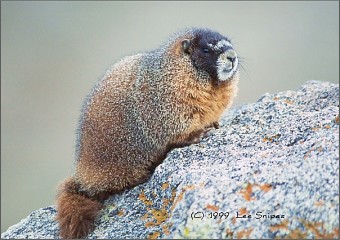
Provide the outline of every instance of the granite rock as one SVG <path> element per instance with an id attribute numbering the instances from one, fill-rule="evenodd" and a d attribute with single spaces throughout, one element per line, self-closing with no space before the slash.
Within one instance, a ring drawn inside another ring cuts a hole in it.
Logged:
<path id="1" fill-rule="evenodd" d="M 96 222 L 97 228 L 87 238 L 274 238 L 339 238 L 339 85 L 326 82 L 309 81 L 295 91 L 287 91 L 274 94 L 265 94 L 255 103 L 241 106 L 228 111 L 222 119 L 220 129 L 212 131 L 210 135 L 199 143 L 186 147 L 172 150 L 162 164 L 158 166 L 149 181 L 119 195 L 115 195 L 108 199 Z M 59 226 L 54 219 L 56 214 L 55 205 L 35 211 L 20 222 L 1 234 L 1 238 L 59 238 Z"/>

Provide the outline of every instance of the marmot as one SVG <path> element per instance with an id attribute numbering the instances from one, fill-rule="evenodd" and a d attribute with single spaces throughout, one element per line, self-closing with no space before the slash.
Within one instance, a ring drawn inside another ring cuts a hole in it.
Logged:
<path id="1" fill-rule="evenodd" d="M 237 91 L 238 73 L 238 60 L 237 55 L 229 39 L 214 31 L 208 29 L 190 28 L 175 34 L 157 50 L 126 57 L 116 63 L 94 87 L 91 94 L 86 98 L 80 119 L 77 137 L 75 170 L 72 176 L 66 179 L 59 187 L 57 195 L 57 219 L 60 225 L 60 234 L 62 238 L 84 238 L 94 227 L 94 220 L 103 206 L 103 202 L 109 195 L 121 192 L 146 181 L 150 176 L 156 166 L 162 162 L 169 150 L 176 147 L 181 147 L 197 142 L 213 127 L 217 128 L 219 120 L 224 110 L 230 106 Z"/>

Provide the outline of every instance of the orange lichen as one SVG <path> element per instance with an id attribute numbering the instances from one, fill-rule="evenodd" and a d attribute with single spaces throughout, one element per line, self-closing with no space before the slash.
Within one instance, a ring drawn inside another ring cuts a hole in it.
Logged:
<path id="1" fill-rule="evenodd" d="M 247 201 L 252 201 L 257 199 L 254 197 L 252 197 L 253 191 L 254 188 L 258 188 L 262 191 L 266 193 L 272 189 L 272 186 L 269 184 L 265 184 L 261 185 L 257 184 L 252 184 L 248 183 L 246 187 L 239 192 L 239 193 L 243 195 L 244 199 Z"/>
<path id="2" fill-rule="evenodd" d="M 315 238 L 320 239 L 335 239 L 339 238 L 339 228 L 334 228 L 331 232 L 327 232 L 324 227 L 324 224 L 321 222 L 309 222 L 304 220 L 300 220 L 300 221 L 304 226 L 306 230 L 296 229 L 289 230 L 288 225 L 289 224 L 288 220 L 284 220 L 279 224 L 274 225 L 270 227 L 270 231 L 274 232 L 282 229 L 287 231 L 288 229 L 288 235 L 285 236 L 285 238 L 290 239 L 302 239 L 306 238 L 309 234 L 310 233 L 312 233 Z"/>
<path id="3" fill-rule="evenodd" d="M 302 231 L 298 229 L 294 229 L 296 230 L 291 230 L 287 236 L 284 238 L 289 239 L 306 239 L 307 235 L 307 233 Z"/>
<path id="4" fill-rule="evenodd" d="M 247 230 L 244 230 L 237 232 L 237 237 L 238 239 L 243 238 L 249 239 L 249 237 L 251 233 L 253 230 L 253 228 L 251 228 Z"/>
<path id="5" fill-rule="evenodd" d="M 317 147 L 318 146 L 311 148 L 313 149 L 308 150 L 304 156 L 304 159 L 309 158 L 307 157 L 311 156 L 311 153 L 315 151 L 322 152 L 323 150 L 323 148 L 321 146 Z"/>
<path id="6" fill-rule="evenodd" d="M 161 190 L 164 190 L 168 188 L 169 188 L 169 183 L 165 182 L 166 183 L 163 183 L 161 188 L 163 189 Z"/>
<path id="7" fill-rule="evenodd" d="M 165 207 L 169 205 L 170 203 L 170 199 L 164 198 L 162 198 L 163 206 Z"/>
<path id="8" fill-rule="evenodd" d="M 148 206 L 152 205 L 152 201 L 147 198 L 144 192 L 144 190 L 142 190 L 138 198 L 140 199 L 138 200 L 141 200 L 144 204 Z"/>
<path id="9" fill-rule="evenodd" d="M 172 203 L 173 203 L 176 196 L 176 190 L 174 187 L 171 192 L 171 196 L 170 199 L 166 198 L 162 199 L 163 204 L 161 209 L 151 207 L 152 203 L 152 201 L 147 198 L 143 190 L 138 197 L 146 206 L 147 204 L 147 211 L 141 218 L 142 220 L 146 220 L 145 227 L 148 228 L 153 228 L 159 226 L 163 227 L 162 228 L 162 232 L 167 235 L 171 234 L 170 233 L 169 228 L 172 225 L 165 222 L 169 217 L 169 211 L 165 208 L 168 206 Z M 161 232 L 153 232 L 155 233 L 149 235 L 148 238 L 156 238 L 160 236 Z M 164 183 L 162 186 L 163 190 L 165 190 L 170 187 L 168 183 Z"/>
<path id="10" fill-rule="evenodd" d="M 328 125 L 323 126 L 327 129 L 332 128 L 330 127 L 332 126 Z"/>
<path id="11" fill-rule="evenodd" d="M 151 228 L 156 226 L 155 222 L 149 221 L 150 222 L 146 222 L 145 225 L 146 228 Z"/>
<path id="12" fill-rule="evenodd" d="M 243 208 L 239 209 L 239 214 L 242 215 L 246 214 L 249 212 L 245 209 L 247 208 Z"/>
<path id="13" fill-rule="evenodd" d="M 322 201 L 317 201 L 313 204 L 318 207 L 320 206 L 323 206 L 324 204 L 324 202 Z"/>
<path id="14" fill-rule="evenodd" d="M 155 231 L 157 232 L 153 232 L 152 234 L 149 234 L 147 238 L 150 239 L 157 239 L 161 234 L 162 233 Z"/>
<path id="15" fill-rule="evenodd" d="M 219 210 L 219 207 L 215 205 L 208 204 L 207 203 L 206 208 L 212 211 L 216 211 L 215 212 Z"/>
<path id="16" fill-rule="evenodd" d="M 150 212 L 153 214 L 153 218 L 156 219 L 156 225 L 159 225 L 167 219 L 169 214 L 168 213 L 165 208 L 163 208 L 159 210 L 155 209 Z"/>
<path id="17" fill-rule="evenodd" d="M 312 150 L 309 150 L 304 156 L 303 158 L 306 159 L 311 155 Z"/>
<path id="18" fill-rule="evenodd" d="M 158 226 L 160 225 L 168 219 L 169 215 L 164 206 L 162 209 L 150 209 L 148 213 L 147 213 L 141 218 L 144 219 L 151 219 L 151 221 L 146 222 L 145 225 L 147 228 L 152 227 Z"/>
<path id="19" fill-rule="evenodd" d="M 268 136 L 267 136 L 263 138 L 263 142 L 270 142 L 270 143 L 274 141 L 274 139 L 276 139 L 280 137 L 280 135 L 278 134 L 274 134 L 276 135 Z"/>
<path id="20" fill-rule="evenodd" d="M 338 114 L 334 120 L 336 124 L 339 124 L 340 121 L 339 116 Z"/>
<path id="21" fill-rule="evenodd" d="M 293 103 L 292 101 L 286 99 L 285 101 L 284 99 L 284 102 L 290 105 L 294 104 Z"/>
<path id="22" fill-rule="evenodd" d="M 339 237 L 339 229 L 337 228 L 333 229 L 333 231 L 329 233 L 325 230 L 324 225 L 322 222 L 310 222 L 302 221 L 303 225 L 304 223 L 305 228 L 312 232 L 315 237 L 320 239 L 338 239 Z"/>
<path id="23" fill-rule="evenodd" d="M 124 210 L 122 209 L 120 210 L 118 210 L 118 214 L 116 214 L 120 217 L 124 215 Z"/>
<path id="24" fill-rule="evenodd" d="M 173 188 L 172 190 L 172 194 L 170 200 L 170 202 L 173 202 L 176 196 L 176 188 Z"/>
<path id="25" fill-rule="evenodd" d="M 320 130 L 320 126 L 318 126 L 311 128 L 313 131 L 315 131 Z"/>
<path id="26" fill-rule="evenodd" d="M 144 220 L 148 219 L 150 215 L 149 212 L 145 213 L 141 218 L 143 220 Z"/>
<path id="27" fill-rule="evenodd" d="M 271 226 L 270 229 L 272 232 L 282 229 L 288 230 L 288 222 L 289 224 L 288 220 L 283 220 L 281 223 Z"/>
<path id="28" fill-rule="evenodd" d="M 272 188 L 273 187 L 269 184 L 262 184 L 264 185 L 259 185 L 260 189 L 265 192 L 267 192 L 271 190 Z"/>
<path id="29" fill-rule="evenodd" d="M 232 238 L 233 236 L 233 231 L 230 230 L 232 229 L 226 229 L 226 238 Z"/>
<path id="30" fill-rule="evenodd" d="M 248 201 L 256 200 L 256 199 L 251 197 L 253 189 L 253 185 L 249 183 L 248 183 L 246 187 L 247 188 L 242 189 L 240 192 L 240 194 L 242 194 L 245 200 Z"/>
<path id="31" fill-rule="evenodd" d="M 263 142 L 272 142 L 273 140 L 269 138 L 265 137 L 263 138 Z"/>
<path id="32" fill-rule="evenodd" d="M 170 230 L 169 229 L 172 225 L 172 223 L 166 223 L 168 224 L 163 224 L 162 226 L 162 230 L 165 235 L 169 235 L 170 234 Z"/>
<path id="33" fill-rule="evenodd" d="M 234 226 L 236 222 L 236 217 L 234 217 L 236 216 L 232 217 L 232 221 L 231 221 Z"/>

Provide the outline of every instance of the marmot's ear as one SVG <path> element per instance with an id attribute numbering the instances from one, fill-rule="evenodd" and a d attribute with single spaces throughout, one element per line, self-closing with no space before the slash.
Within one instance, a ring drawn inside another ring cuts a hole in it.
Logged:
<path id="1" fill-rule="evenodd" d="M 189 39 L 185 39 L 182 41 L 182 45 L 183 51 L 184 52 L 188 54 L 190 53 L 189 48 L 190 50 L 190 45 L 191 43 Z"/>

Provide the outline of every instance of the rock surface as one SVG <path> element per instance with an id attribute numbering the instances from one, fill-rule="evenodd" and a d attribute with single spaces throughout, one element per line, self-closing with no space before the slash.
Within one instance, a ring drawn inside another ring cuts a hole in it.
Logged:
<path id="1" fill-rule="evenodd" d="M 255 103 L 242 106 L 229 111 L 222 120 L 220 129 L 214 131 L 200 143 L 171 151 L 162 164 L 158 166 L 149 181 L 119 195 L 112 196 L 107 202 L 96 222 L 97 229 L 87 237 L 92 238 L 272 238 L 339 238 L 339 86 L 328 82 L 310 81 L 295 91 L 288 91 L 275 94 L 265 94 Z M 58 238 L 58 224 L 53 220 L 56 214 L 55 205 L 36 211 L 1 234 L 1 238 Z"/>

